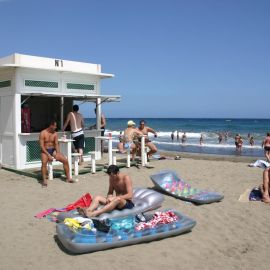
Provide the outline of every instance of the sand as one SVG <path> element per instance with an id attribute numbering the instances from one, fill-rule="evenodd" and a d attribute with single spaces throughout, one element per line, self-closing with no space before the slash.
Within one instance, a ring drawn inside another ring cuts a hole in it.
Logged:
<path id="1" fill-rule="evenodd" d="M 66 253 L 58 243 L 55 231 L 56 224 L 45 219 L 35 219 L 34 214 L 51 207 L 63 207 L 72 202 L 88 191 L 92 194 L 106 194 L 108 185 L 108 178 L 105 173 L 99 172 L 94 175 L 90 174 L 80 175 L 78 184 L 68 184 L 58 179 L 49 182 L 48 188 L 44 189 L 35 179 L 13 173 L 2 169 L 0 173 L 1 184 L 0 195 L 1 210 L 0 253 L 0 269 L 37 269 L 41 270 L 47 269 L 161 269 L 269 269 L 270 261 L 270 232 L 269 228 L 270 220 L 270 206 L 260 202 L 238 202 L 239 197 L 247 189 L 259 185 L 262 180 L 262 169 L 248 167 L 245 159 L 240 162 L 226 160 L 183 158 L 179 161 L 173 160 L 151 161 L 152 169 L 133 167 L 129 169 L 121 169 L 132 177 L 134 186 L 143 187 L 154 187 L 148 175 L 163 169 L 175 169 L 181 177 L 196 187 L 224 193 L 225 197 L 222 202 L 198 206 L 178 200 L 167 195 L 162 208 L 173 208 L 195 219 L 197 224 L 190 233 L 157 241 L 87 254 L 74 256 Z"/>

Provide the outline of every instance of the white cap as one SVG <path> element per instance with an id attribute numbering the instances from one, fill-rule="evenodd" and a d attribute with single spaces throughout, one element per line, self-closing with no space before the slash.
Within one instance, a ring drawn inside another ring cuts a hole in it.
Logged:
<path id="1" fill-rule="evenodd" d="M 136 123 L 134 121 L 130 120 L 127 122 L 127 126 L 129 127 L 132 126 L 136 126 Z"/>

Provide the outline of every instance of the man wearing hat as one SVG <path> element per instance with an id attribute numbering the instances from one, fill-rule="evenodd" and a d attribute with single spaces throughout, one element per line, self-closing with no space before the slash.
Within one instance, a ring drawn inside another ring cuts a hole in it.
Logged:
<path id="1" fill-rule="evenodd" d="M 138 148 L 134 141 L 137 138 L 135 137 L 139 137 L 143 136 L 143 133 L 136 129 L 136 125 L 134 121 L 130 120 L 127 123 L 127 127 L 124 132 L 123 139 L 124 150 L 125 149 L 130 149 L 132 155 L 132 159 L 134 160 Z"/>

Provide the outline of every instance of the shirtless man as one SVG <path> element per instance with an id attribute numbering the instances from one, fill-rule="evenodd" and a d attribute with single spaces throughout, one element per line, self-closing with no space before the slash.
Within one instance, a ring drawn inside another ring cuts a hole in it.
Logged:
<path id="1" fill-rule="evenodd" d="M 80 160 L 79 164 L 83 163 L 83 151 L 85 144 L 84 134 L 83 130 L 84 126 L 84 120 L 82 115 L 78 112 L 79 110 L 79 106 L 77 105 L 73 105 L 73 111 L 69 113 L 63 127 L 64 132 L 69 123 L 70 124 L 71 130 L 71 135 L 74 140 L 73 145 L 74 143 L 75 151 L 80 154 Z"/>
<path id="2" fill-rule="evenodd" d="M 146 122 L 143 120 L 140 121 L 140 127 L 139 125 L 138 130 L 146 136 L 145 139 L 145 146 L 149 147 L 150 150 L 147 154 L 147 156 L 148 160 L 150 156 L 157 152 L 157 147 L 149 140 L 148 136 L 148 132 L 153 133 L 155 137 L 157 137 L 157 133 L 151 128 L 145 125 Z"/>
<path id="3" fill-rule="evenodd" d="M 270 162 L 270 132 L 268 132 L 267 135 L 262 143 L 262 147 L 264 147 L 265 152 L 265 156 L 268 162 Z"/>
<path id="4" fill-rule="evenodd" d="M 80 214 L 87 217 L 95 217 L 107 212 L 109 212 L 115 209 L 120 209 L 118 210 L 127 209 L 131 209 L 135 206 L 132 201 L 133 195 L 132 181 L 130 177 L 123 173 L 119 172 L 119 168 L 115 165 L 110 165 L 107 170 L 107 174 L 109 175 L 109 186 L 107 196 L 106 198 L 99 195 L 93 198 L 93 200 L 89 208 L 79 208 L 77 209 Z M 97 208 L 101 205 L 104 205 L 104 207 L 100 209 Z M 114 194 L 115 191 L 115 196 Z"/>
<path id="5" fill-rule="evenodd" d="M 263 184 L 261 188 L 262 194 L 262 201 L 266 203 L 270 203 L 270 192 L 269 194 L 270 190 L 270 167 L 269 167 L 265 169 L 263 173 Z"/>
<path id="6" fill-rule="evenodd" d="M 181 139 L 182 143 L 184 144 L 187 140 L 186 132 L 184 132 Z"/>
<path id="7" fill-rule="evenodd" d="M 136 124 L 131 120 L 130 119 L 127 123 L 127 127 L 128 126 L 124 132 L 123 139 L 124 150 L 130 149 L 132 156 L 133 161 L 134 159 L 138 149 L 138 143 L 135 143 L 135 141 L 136 137 L 140 137 L 143 136 L 143 133 L 135 128 Z"/>
<path id="8" fill-rule="evenodd" d="M 67 179 L 66 181 L 70 183 L 74 183 L 73 182 L 69 173 L 69 166 L 68 161 L 64 156 L 64 155 L 60 153 L 59 148 L 58 140 L 58 136 L 55 130 L 56 130 L 57 126 L 57 122 L 54 120 L 52 120 L 49 125 L 49 127 L 41 131 L 39 138 L 40 145 L 41 149 L 41 154 L 42 168 L 41 166 L 42 176 L 43 180 L 42 187 L 47 187 L 47 164 L 49 161 L 53 161 L 53 159 L 55 159 L 63 163 L 63 165 Z"/>
<path id="9" fill-rule="evenodd" d="M 239 149 L 239 139 L 241 138 L 240 134 L 236 134 L 235 139 L 234 137 L 235 140 L 235 144 L 237 152 Z"/>

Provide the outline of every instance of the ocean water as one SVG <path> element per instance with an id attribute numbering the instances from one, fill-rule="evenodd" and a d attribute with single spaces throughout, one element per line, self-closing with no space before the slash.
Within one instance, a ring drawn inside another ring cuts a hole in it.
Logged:
<path id="1" fill-rule="evenodd" d="M 209 154 L 230 155 L 255 156 L 262 157 L 264 156 L 264 152 L 261 146 L 263 139 L 270 130 L 270 119 L 215 119 L 181 118 L 145 118 L 146 125 L 154 129 L 159 136 L 155 139 L 152 134 L 148 134 L 153 143 L 161 150 L 182 152 L 203 153 Z M 123 118 L 108 118 L 105 134 L 111 132 L 113 137 L 113 143 L 116 146 L 120 132 L 126 128 L 126 124 L 128 120 L 133 120 L 137 125 L 141 119 L 135 118 L 131 119 Z M 238 132 L 242 137 L 244 142 L 243 147 L 241 152 L 235 150 L 234 137 Z M 225 132 L 229 133 L 226 142 L 223 135 L 223 139 L 222 143 L 218 143 L 218 133 L 226 134 Z M 95 123 L 95 119 L 90 118 L 86 118 L 85 121 L 86 126 L 90 126 Z M 255 145 L 250 147 L 248 136 L 249 134 L 254 137 Z M 180 143 L 183 132 L 186 132 L 187 140 L 185 144 Z M 203 144 L 200 146 L 199 139 L 202 133 L 203 137 Z M 178 131 L 180 139 L 178 142 L 176 135 Z M 171 133 L 174 133 L 174 140 L 171 139 Z"/>

